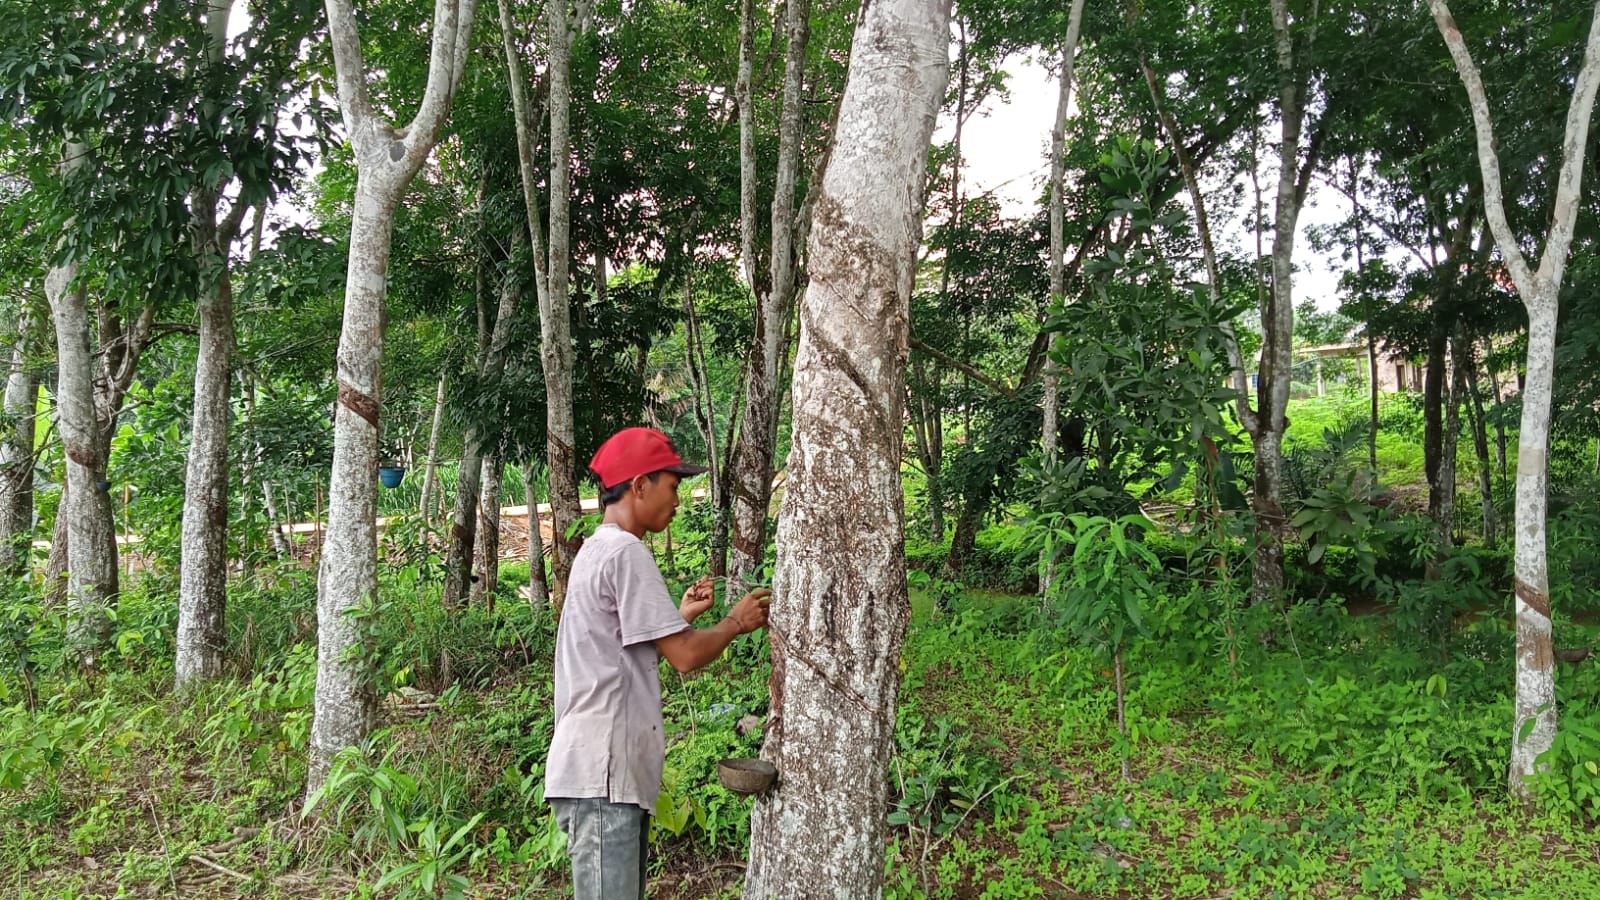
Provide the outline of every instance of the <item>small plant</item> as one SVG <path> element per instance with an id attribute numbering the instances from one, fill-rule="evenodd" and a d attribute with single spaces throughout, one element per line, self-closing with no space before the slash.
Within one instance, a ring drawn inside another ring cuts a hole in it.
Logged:
<path id="1" fill-rule="evenodd" d="M 1143 609 L 1146 602 L 1159 594 L 1151 575 L 1161 567 L 1159 559 L 1142 540 L 1143 533 L 1154 525 L 1141 515 L 1114 518 L 1078 515 L 1049 514 L 1041 515 L 1031 526 L 1043 547 L 1041 567 L 1055 561 L 1057 574 L 1044 601 L 1065 628 L 1080 641 L 1107 649 L 1112 657 L 1117 698 L 1118 746 L 1121 755 L 1123 781 L 1131 781 L 1129 731 L 1126 718 L 1123 650 L 1131 633 L 1145 633 Z"/>

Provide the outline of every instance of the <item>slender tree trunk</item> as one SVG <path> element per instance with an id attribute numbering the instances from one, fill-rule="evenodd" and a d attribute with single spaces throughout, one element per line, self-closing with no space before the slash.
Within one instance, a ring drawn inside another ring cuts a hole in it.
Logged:
<path id="1" fill-rule="evenodd" d="M 686 365 L 693 397 L 692 410 L 696 425 L 707 448 L 706 455 L 708 495 L 715 520 L 722 507 L 722 493 L 724 489 L 724 472 L 720 463 L 713 400 L 704 350 L 704 339 L 694 297 L 692 271 L 690 277 L 686 278 L 683 290 L 683 307 L 685 315 L 685 333 Z M 714 536 L 709 568 L 714 576 L 726 575 L 726 519 L 723 517 L 723 540 L 719 546 Z"/>
<path id="2" fill-rule="evenodd" d="M 1074 63 L 1085 0 L 1073 0 L 1069 13 L 1067 34 L 1060 51 L 1061 73 L 1058 94 L 1058 104 L 1051 131 L 1051 167 L 1049 213 L 1049 269 L 1051 314 L 1065 303 L 1065 227 L 1064 222 L 1065 126 L 1070 107 Z M 1049 346 L 1042 376 L 1043 402 L 1041 445 L 1042 463 L 1047 474 L 1055 468 L 1059 426 L 1058 418 L 1061 369 Z M 1056 562 L 1047 552 L 1041 551 L 1040 563 L 1041 581 L 1039 588 L 1041 602 L 1048 596 Z M 1046 329 L 1046 344 L 1053 344 L 1053 335 Z"/>
<path id="3" fill-rule="evenodd" d="M 459 464 L 445 564 L 445 578 L 441 602 L 447 608 L 456 608 L 470 595 L 471 569 L 476 553 L 477 526 L 482 492 L 482 458 L 477 427 L 469 427 L 463 439 L 463 451 Z"/>
<path id="4" fill-rule="evenodd" d="M 1465 393 L 1464 374 L 1459 366 L 1452 366 L 1448 389 L 1445 393 L 1442 451 L 1439 469 L 1439 479 L 1442 492 L 1438 521 L 1442 553 L 1446 553 L 1454 546 L 1454 527 L 1458 495 L 1458 457 L 1460 432 L 1460 407 Z M 1456 340 L 1451 338 L 1451 353 L 1457 352 L 1455 346 Z"/>
<path id="5" fill-rule="evenodd" d="M 974 488 L 968 490 L 963 498 L 961 510 L 957 517 L 944 567 L 945 578 L 953 581 L 961 578 L 969 556 L 975 548 L 976 536 L 989 509 L 993 494 L 993 479 L 985 479 Z"/>
<path id="6" fill-rule="evenodd" d="M 368 100 L 365 68 L 355 16 L 349 0 L 326 0 L 341 112 L 357 167 L 342 329 L 337 355 L 337 398 L 327 526 L 318 579 L 318 664 L 307 783 L 308 796 L 322 785 L 338 751 L 359 745 L 369 732 L 376 711 L 376 687 L 372 661 L 376 640 L 371 618 L 377 606 L 376 562 L 377 558 L 376 513 L 384 309 L 394 214 L 407 188 L 437 142 L 467 61 L 475 0 L 436 0 L 427 86 L 413 121 L 399 129 L 382 120 Z"/>
<path id="7" fill-rule="evenodd" d="M 115 547 L 115 528 L 109 493 L 95 393 L 95 379 L 86 292 L 79 280 L 76 260 L 48 270 L 44 286 L 53 314 L 57 340 L 58 382 L 57 393 L 58 418 L 66 459 L 66 492 L 57 516 L 65 517 L 68 621 L 67 642 L 85 668 L 92 668 L 112 629 L 110 613 L 119 592 Z M 67 177 L 85 164 L 88 147 L 70 141 L 65 147 L 61 173 Z"/>
<path id="8" fill-rule="evenodd" d="M 937 544 L 943 541 L 945 528 L 942 468 L 942 426 L 941 409 L 942 397 L 939 389 L 942 372 L 937 364 L 932 364 L 932 374 L 921 353 L 911 358 L 912 385 L 907 392 L 914 445 L 924 472 L 926 488 L 926 501 L 929 517 L 929 538 Z"/>
<path id="9" fill-rule="evenodd" d="M 1252 601 L 1258 603 L 1280 598 L 1284 580 L 1282 532 L 1285 523 L 1281 497 L 1282 439 L 1287 426 L 1285 414 L 1291 383 L 1293 327 L 1293 254 L 1297 219 L 1303 202 L 1305 185 L 1315 167 L 1315 139 L 1302 176 L 1299 156 L 1305 110 L 1305 82 L 1297 63 L 1295 41 L 1291 35 L 1286 0 L 1272 0 L 1271 8 L 1276 51 L 1281 142 L 1272 254 L 1272 286 L 1262 320 L 1263 336 L 1259 379 L 1257 428 L 1251 435 L 1255 453 L 1255 488 L 1251 504 L 1256 522 Z"/>
<path id="10" fill-rule="evenodd" d="M 0 581 L 25 574 L 31 553 L 30 542 L 33 531 L 33 510 L 34 452 L 37 430 L 37 411 L 40 383 L 30 361 L 34 329 L 30 306 L 25 304 L 19 317 L 16 342 L 13 347 L 0 418 L 10 425 L 0 436 Z"/>
<path id="11" fill-rule="evenodd" d="M 51 543 L 46 562 L 44 579 L 46 604 L 50 606 L 58 605 L 65 601 L 67 592 L 68 537 L 67 524 L 70 518 L 64 513 L 68 508 L 69 485 L 63 484 L 61 488 L 62 494 L 58 504 L 57 514 L 52 525 Z"/>
<path id="12" fill-rule="evenodd" d="M 467 428 L 455 496 L 442 602 L 448 609 L 457 606 L 470 595 L 478 596 L 483 587 L 482 576 L 473 588 L 472 573 L 474 560 L 481 558 L 481 542 L 487 531 L 479 525 L 480 516 L 488 514 L 491 504 L 495 513 L 494 552 L 498 555 L 498 485 L 494 488 L 495 498 L 492 505 L 485 497 L 486 490 L 483 478 L 489 471 L 489 461 L 499 454 L 483 447 L 481 425 L 473 424 Z M 480 353 L 478 366 L 482 384 L 493 384 L 499 381 L 505 370 L 511 328 L 520 302 L 522 282 L 512 263 L 508 261 L 500 287 L 498 302 L 492 323 L 485 317 L 481 317 Z M 521 244 L 522 237 L 519 231 L 514 243 Z"/>
<path id="13" fill-rule="evenodd" d="M 1495 428 L 1495 463 L 1503 484 L 1508 477 L 1508 436 L 1500 415 L 1497 414 Z M 1495 408 L 1498 413 L 1504 402 L 1498 371 L 1492 363 L 1493 353 L 1493 343 L 1491 339 L 1490 344 L 1491 353 L 1486 368 L 1491 387 Z"/>
<path id="14" fill-rule="evenodd" d="M 752 258 L 746 260 L 747 277 L 757 298 L 755 324 L 744 394 L 744 407 L 733 469 L 733 518 L 727 592 L 736 597 L 760 569 L 764 560 L 777 434 L 783 399 L 779 389 L 788 350 L 788 329 L 799 284 L 796 205 L 795 198 L 802 140 L 802 90 L 807 46 L 809 41 L 811 0 L 788 0 L 785 8 L 787 44 L 779 132 L 779 149 L 771 214 L 770 272 L 764 292 Z M 756 221 L 741 219 L 742 235 L 755 229 Z M 754 167 L 746 165 L 742 170 L 747 177 Z"/>
<path id="15" fill-rule="evenodd" d="M 481 509 L 477 524 L 476 559 L 477 580 L 473 585 L 472 594 L 475 600 L 484 601 L 492 611 L 498 581 L 500 513 L 504 467 L 503 457 L 497 453 L 484 457 L 482 464 Z"/>
<path id="16" fill-rule="evenodd" d="M 742 367 L 735 395 L 731 404 L 723 446 L 724 454 L 718 473 L 719 477 L 712 491 L 713 508 L 710 540 L 711 550 L 710 568 L 713 576 L 722 577 L 727 575 L 728 553 L 731 534 L 733 494 L 735 489 L 732 479 L 732 473 L 739 422 L 739 412 L 743 405 L 744 372 Z"/>
<path id="17" fill-rule="evenodd" d="M 552 598 L 557 610 L 562 604 L 573 559 L 582 543 L 582 535 L 567 535 L 581 516 L 577 478 L 578 466 L 573 405 L 573 353 L 570 328 L 569 270 L 570 262 L 570 34 L 565 6 L 560 3 L 549 3 L 551 43 L 549 73 L 551 88 L 550 186 L 548 292 L 540 299 L 547 401 L 549 476 L 555 551 L 551 582 Z"/>
<path id="18" fill-rule="evenodd" d="M 865 8 L 854 38 L 852 61 L 810 243 L 811 281 L 804 303 L 794 382 L 794 442 L 778 541 L 779 555 L 771 631 L 774 662 L 771 711 L 763 753 L 782 773 L 775 788 L 756 800 L 751 820 L 752 844 L 744 897 L 878 897 L 882 893 L 887 766 L 893 740 L 899 657 L 909 617 L 905 572 L 901 466 L 903 377 L 927 148 L 946 79 L 949 4 L 940 0 L 880 0 Z"/>
<path id="19" fill-rule="evenodd" d="M 196 363 L 192 429 L 185 484 L 178 622 L 174 682 L 179 690 L 221 674 L 226 660 L 227 544 L 229 510 L 229 433 L 232 356 L 235 340 L 228 254 L 233 235 L 216 223 L 218 193 L 196 194 L 192 216 L 192 243 L 202 276 L 199 303 L 199 345 Z"/>
<path id="20" fill-rule="evenodd" d="M 1477 366 L 1471 342 L 1456 342 L 1457 354 L 1455 365 L 1465 371 L 1467 388 L 1469 421 L 1471 428 L 1477 464 L 1477 471 L 1483 522 L 1483 541 L 1486 546 L 1493 548 L 1497 546 L 1498 532 L 1494 499 L 1492 462 L 1489 454 L 1485 413 L 1477 376 Z"/>
<path id="21" fill-rule="evenodd" d="M 549 588 L 546 573 L 541 519 L 538 509 L 534 460 L 530 457 L 524 468 L 524 491 L 528 512 L 528 559 L 530 580 L 529 584 L 530 592 L 529 601 L 535 610 L 542 610 L 549 602 Z"/>
<path id="22" fill-rule="evenodd" d="M 1557 726 L 1546 527 L 1548 449 L 1559 295 L 1581 198 L 1581 183 L 1590 122 L 1600 81 L 1600 2 L 1595 3 L 1582 64 L 1575 80 L 1564 131 L 1562 158 L 1553 210 L 1537 271 L 1530 266 L 1506 217 L 1488 98 L 1475 63 L 1444 0 L 1430 0 L 1429 7 L 1468 93 L 1485 196 L 1485 210 L 1496 244 L 1529 313 L 1527 380 L 1523 388 L 1516 494 L 1515 548 L 1516 644 L 1516 694 L 1509 776 L 1511 794 L 1528 804 L 1533 800 L 1532 776 L 1539 768 L 1538 757 L 1553 746 Z"/>
<path id="23" fill-rule="evenodd" d="M 447 391 L 448 373 L 442 373 L 437 388 L 427 447 L 423 481 L 419 506 L 419 513 L 427 525 L 433 522 L 433 496 L 438 484 L 438 456 Z"/>
<path id="24" fill-rule="evenodd" d="M 549 238 L 546 244 L 536 187 L 540 177 L 534 159 L 539 143 L 538 120 L 526 97 L 520 56 L 513 39 L 515 28 L 509 3 L 501 0 L 499 7 L 503 43 L 517 128 L 519 164 L 535 264 L 540 309 L 541 357 L 547 397 L 547 465 L 553 535 L 550 581 L 551 602 L 559 613 L 572 561 L 583 539 L 566 533 L 582 517 L 578 491 L 575 426 L 573 415 L 573 357 L 569 287 L 570 243 L 570 30 L 564 3 L 548 3 L 551 43 L 547 76 L 550 87 Z"/>
<path id="25" fill-rule="evenodd" d="M 175 688 L 179 690 L 221 674 L 226 656 L 226 619 L 228 558 L 230 397 L 235 339 L 230 266 L 230 249 L 248 205 L 238 198 L 224 220 L 217 220 L 224 184 L 213 188 L 202 185 L 190 197 L 190 242 L 200 276 L 198 302 L 199 324 L 191 435 L 184 493 L 178 623 L 176 639 Z M 228 0 L 208 0 L 205 5 L 207 38 L 204 72 L 210 72 L 223 63 L 231 4 Z"/>
<path id="26" fill-rule="evenodd" d="M 1429 336 L 1424 382 L 1424 465 L 1429 494 L 1429 516 L 1433 521 L 1441 549 L 1450 530 L 1445 517 L 1447 513 L 1453 516 L 1453 506 L 1446 484 L 1446 430 L 1444 410 L 1448 375 L 1446 363 L 1448 344 L 1447 322 L 1436 312 Z M 1437 578 L 1439 574 L 1436 557 L 1428 562 L 1428 578 Z M 1436 307 L 1444 301 L 1436 295 L 1432 300 Z"/>

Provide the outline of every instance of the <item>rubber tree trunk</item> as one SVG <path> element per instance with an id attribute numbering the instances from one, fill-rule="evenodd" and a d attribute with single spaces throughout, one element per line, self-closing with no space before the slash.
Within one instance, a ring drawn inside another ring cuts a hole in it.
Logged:
<path id="1" fill-rule="evenodd" d="M 771 713 L 763 753 L 782 773 L 775 788 L 755 801 L 745 897 L 880 897 L 883 889 L 887 766 L 893 740 L 899 657 L 909 617 L 900 472 L 903 425 L 903 371 L 908 345 L 909 300 L 923 213 L 921 199 L 928 143 L 946 83 L 949 4 L 940 0 L 879 0 L 864 9 L 854 40 L 832 154 L 823 179 L 809 251 L 811 282 L 803 305 L 794 380 L 794 428 L 786 496 L 778 528 L 779 553 L 771 631 L 773 661 Z"/>
<path id="2" fill-rule="evenodd" d="M 1442 551 L 1454 512 L 1451 488 L 1454 480 L 1453 466 L 1447 466 L 1445 410 L 1449 375 L 1446 363 L 1448 347 L 1448 324 L 1436 318 L 1429 336 L 1424 378 L 1424 465 L 1429 494 L 1428 510 L 1437 534 L 1436 540 Z M 1428 561 L 1428 577 L 1436 579 L 1439 575 L 1436 557 Z M 1436 306 L 1443 301 L 1437 295 L 1433 301 Z"/>
<path id="3" fill-rule="evenodd" d="M 540 311 L 542 368 L 546 386 L 547 430 L 546 457 L 553 535 L 550 580 L 551 601 L 559 613 L 573 559 L 581 546 L 582 537 L 566 535 L 581 516 L 577 476 L 578 467 L 573 409 L 573 356 L 569 283 L 570 249 L 570 49 L 572 37 L 565 3 L 549 3 L 550 57 L 546 77 L 550 86 L 549 237 L 546 243 L 536 186 L 541 179 L 534 157 L 539 144 L 538 117 L 528 102 L 523 82 L 521 58 L 513 37 L 517 32 L 509 2 L 500 0 L 502 43 L 516 123 L 520 170 L 536 272 Z"/>
<path id="4" fill-rule="evenodd" d="M 437 0 L 434 17 L 427 87 L 413 122 L 399 129 L 380 118 L 368 100 L 365 68 L 354 12 L 348 0 L 326 0 L 341 112 L 357 168 L 342 327 L 338 349 L 333 462 L 329 485 L 327 526 L 318 578 L 318 663 L 307 782 L 308 796 L 322 785 L 337 753 L 359 745 L 368 735 L 376 711 L 375 636 L 371 615 L 377 607 L 377 472 L 385 295 L 395 210 L 439 137 L 467 59 L 476 4 L 471 0 Z"/>
<path id="5" fill-rule="evenodd" d="M 1536 758 L 1553 745 L 1557 723 L 1546 527 L 1547 491 L 1547 459 L 1554 363 L 1557 297 L 1553 289 L 1529 304 L 1528 378 L 1523 392 L 1516 475 L 1516 526 L 1515 531 L 1516 661 L 1515 724 L 1511 756 L 1512 794 L 1530 798 L 1532 789 L 1528 782 L 1537 768 Z"/>
<path id="6" fill-rule="evenodd" d="M 1530 805 L 1535 797 L 1532 777 L 1539 767 L 1537 758 L 1552 747 L 1557 727 L 1546 528 L 1549 433 L 1559 295 L 1581 198 L 1581 185 L 1589 126 L 1600 81 L 1600 1 L 1594 5 L 1583 60 L 1575 81 L 1565 125 L 1560 173 L 1545 244 L 1537 270 L 1532 269 L 1506 216 L 1489 102 L 1479 71 L 1444 0 L 1429 0 L 1430 11 L 1454 61 L 1469 98 L 1484 189 L 1486 214 L 1496 243 L 1528 312 L 1529 331 L 1516 483 L 1515 548 L 1516 678 L 1509 784 L 1512 795 Z"/>
<path id="7" fill-rule="evenodd" d="M 219 228 L 216 219 L 218 194 L 197 195 L 193 202 L 191 240 L 202 277 L 199 299 L 199 326 L 191 436 L 185 482 L 175 674 L 175 684 L 178 689 L 221 675 L 226 660 L 227 546 L 229 510 L 229 432 L 232 355 L 235 337 L 228 256 L 232 235 Z"/>
<path id="8" fill-rule="evenodd" d="M 1483 524 L 1482 536 L 1485 546 L 1492 548 L 1497 547 L 1498 531 L 1493 485 L 1493 470 L 1488 443 L 1486 417 L 1477 376 L 1477 364 L 1471 343 L 1460 339 L 1453 344 L 1456 353 L 1454 364 L 1465 373 L 1468 402 L 1467 407 L 1475 454 Z"/>
<path id="9" fill-rule="evenodd" d="M 0 435 L 0 581 L 25 574 L 29 560 L 34 508 L 33 482 L 34 476 L 33 453 L 37 435 L 36 418 L 40 382 L 31 365 L 33 325 L 30 306 L 24 305 L 18 324 L 18 336 L 13 347 L 3 400 L 3 421 L 10 424 Z"/>
<path id="10" fill-rule="evenodd" d="M 1069 13 L 1066 37 L 1060 51 L 1061 73 L 1058 92 L 1058 104 L 1051 130 L 1051 174 L 1049 186 L 1049 256 L 1050 303 L 1053 310 L 1065 304 L 1065 222 L 1064 184 L 1065 162 L 1065 126 L 1070 107 L 1074 63 L 1085 0 L 1073 0 Z M 1052 471 L 1056 463 L 1058 438 L 1061 370 L 1050 347 L 1042 375 L 1043 400 L 1041 440 L 1041 457 L 1046 472 Z M 1040 602 L 1048 596 L 1056 562 L 1046 551 L 1040 551 Z M 1053 335 L 1046 330 L 1046 345 L 1053 343 Z"/>
<path id="11" fill-rule="evenodd" d="M 944 508 L 945 504 L 943 470 L 942 382 L 943 372 L 937 363 L 929 364 L 916 353 L 909 360 L 915 386 L 907 391 L 911 413 L 909 417 L 913 435 L 913 443 L 924 472 L 926 488 L 925 500 L 929 518 L 929 538 L 936 544 L 943 543 L 945 528 Z"/>
<path id="12" fill-rule="evenodd" d="M 764 563 L 779 419 L 784 400 L 780 388 L 788 353 L 790 319 L 799 287 L 796 204 L 795 197 L 803 136 L 803 78 L 810 31 L 811 0 L 790 0 L 786 5 L 786 54 L 778 138 L 779 147 L 770 220 L 770 269 L 764 278 L 756 272 L 758 261 L 752 251 L 745 257 L 746 277 L 756 296 L 755 319 L 738 441 L 732 470 L 733 510 L 728 576 L 728 595 L 739 596 Z M 757 226 L 751 209 L 741 200 L 742 247 L 753 251 Z M 741 154 L 742 196 L 753 194 L 754 163 Z M 744 113 L 753 106 L 746 84 L 741 105 L 741 150 L 747 141 L 745 133 L 754 121 Z M 741 40 L 742 55 L 748 40 Z"/>
<path id="13" fill-rule="evenodd" d="M 476 553 L 477 523 L 481 500 L 483 451 L 480 438 L 481 428 L 475 423 L 468 425 L 463 436 L 463 452 L 459 461 L 445 561 L 445 577 L 442 594 L 442 603 L 446 609 L 458 607 L 471 591 L 471 569 Z M 481 264 L 478 268 L 477 297 L 479 340 L 475 367 L 480 375 L 486 370 L 494 342 L 494 325 L 487 313 L 485 268 Z"/>
<path id="14" fill-rule="evenodd" d="M 1291 384 L 1293 325 L 1293 258 L 1296 226 L 1310 172 L 1315 170 L 1315 149 L 1309 152 L 1304 176 L 1300 176 L 1300 154 L 1307 86 L 1291 32 L 1286 0 L 1272 0 L 1271 7 L 1277 64 L 1278 110 L 1281 128 L 1279 176 L 1277 185 L 1272 252 L 1272 284 L 1262 322 L 1263 331 L 1255 430 L 1250 434 L 1256 459 L 1252 511 L 1256 521 L 1251 600 L 1256 603 L 1280 599 L 1284 581 L 1282 530 L 1286 524 L 1282 506 L 1282 439 L 1287 426 L 1286 410 Z"/>
<path id="15" fill-rule="evenodd" d="M 425 524 L 431 525 L 434 519 L 433 508 L 433 499 L 438 483 L 438 457 L 449 374 L 441 374 L 437 388 L 426 453 L 424 476 L 419 504 L 419 513 Z"/>
<path id="16" fill-rule="evenodd" d="M 498 580 L 500 512 L 502 490 L 501 485 L 504 467 L 503 456 L 492 454 L 483 459 L 482 466 L 481 510 L 478 520 L 474 569 L 477 573 L 472 592 L 474 600 L 487 602 L 492 610 Z"/>
<path id="17" fill-rule="evenodd" d="M 529 601 L 537 611 L 549 604 L 549 590 L 546 572 L 546 564 L 537 495 L 534 463 L 530 460 L 524 467 L 524 493 L 528 511 L 528 559 L 530 579 L 529 583 L 530 591 Z"/>
<path id="18" fill-rule="evenodd" d="M 95 377 L 86 292 L 79 279 L 76 260 L 50 269 L 45 277 L 45 291 L 52 310 L 56 333 L 58 376 L 57 393 L 58 418 L 66 459 L 66 493 L 57 515 L 65 518 L 68 628 L 66 637 L 72 653 L 85 668 L 92 668 L 111 631 L 110 613 L 119 592 L 113 517 L 95 395 Z M 86 162 L 87 146 L 70 142 L 65 147 L 61 173 L 67 178 Z"/>

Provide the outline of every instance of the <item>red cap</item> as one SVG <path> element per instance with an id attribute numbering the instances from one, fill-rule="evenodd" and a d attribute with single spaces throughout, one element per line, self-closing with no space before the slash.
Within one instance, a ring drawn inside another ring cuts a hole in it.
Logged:
<path id="1" fill-rule="evenodd" d="M 609 488 L 630 480 L 638 476 L 660 471 L 669 471 L 681 475 L 693 475 L 708 471 L 707 467 L 686 463 L 677 453 L 667 435 L 656 429 L 645 427 L 629 427 L 618 432 L 606 440 L 597 451 L 589 466 L 599 477 L 603 488 Z"/>

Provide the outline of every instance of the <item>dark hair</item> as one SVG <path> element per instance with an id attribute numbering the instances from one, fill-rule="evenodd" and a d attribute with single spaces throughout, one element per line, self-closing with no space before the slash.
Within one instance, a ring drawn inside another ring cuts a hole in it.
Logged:
<path id="1" fill-rule="evenodd" d="M 602 508 L 607 507 L 621 500 L 632 483 L 632 478 L 602 490 L 599 498 Z M 653 483 L 657 483 L 662 470 L 649 473 L 646 477 Z"/>

